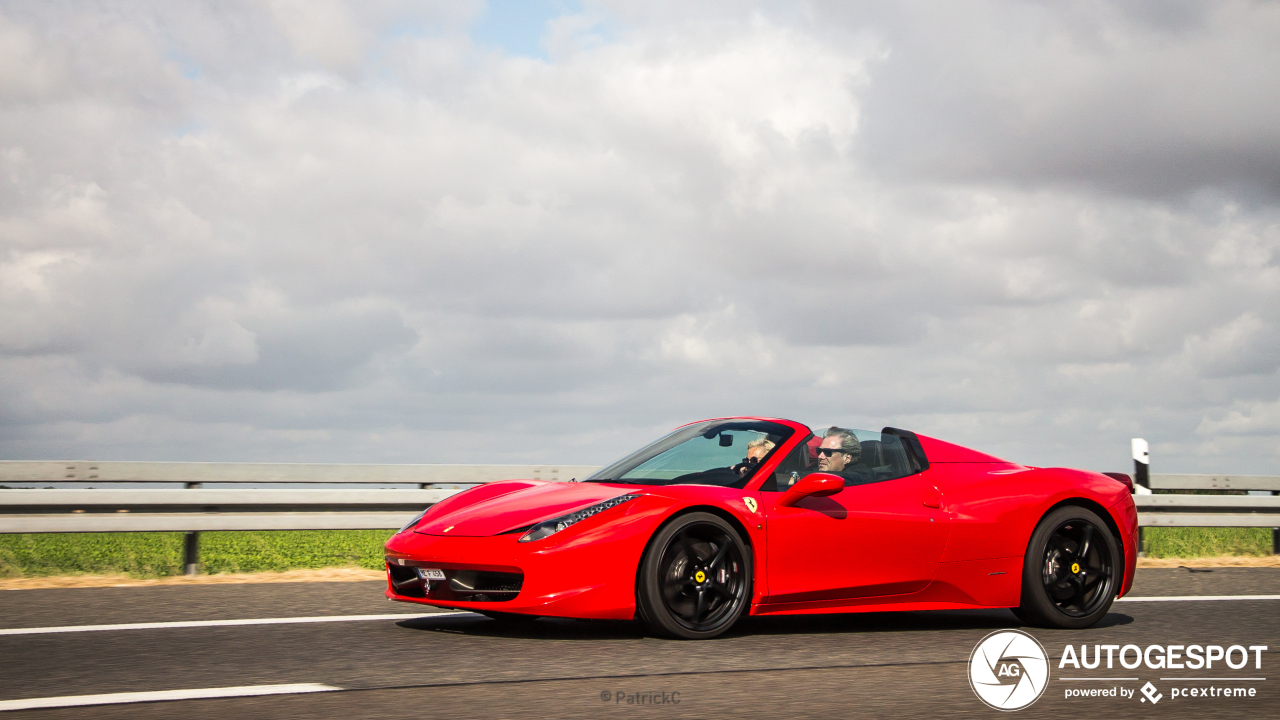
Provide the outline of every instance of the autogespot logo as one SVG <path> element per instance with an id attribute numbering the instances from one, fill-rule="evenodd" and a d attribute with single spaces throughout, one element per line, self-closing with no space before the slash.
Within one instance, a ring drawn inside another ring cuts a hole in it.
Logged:
<path id="1" fill-rule="evenodd" d="M 1020 710 L 1036 702 L 1045 691 L 1049 677 L 1049 665 L 1046 652 L 1041 644 L 1029 634 L 1015 630 L 1002 630 L 990 634 L 981 640 L 973 650 L 968 667 L 971 686 L 979 699 L 992 708 L 1004 711 Z"/>

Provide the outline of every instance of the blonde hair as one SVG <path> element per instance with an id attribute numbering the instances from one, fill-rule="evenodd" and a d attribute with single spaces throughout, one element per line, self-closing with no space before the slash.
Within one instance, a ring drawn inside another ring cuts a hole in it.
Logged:
<path id="1" fill-rule="evenodd" d="M 770 451 L 775 447 L 775 443 L 770 441 L 765 438 L 758 438 L 747 443 L 747 449 L 750 450 L 759 447 L 763 448 L 766 453 Z"/>

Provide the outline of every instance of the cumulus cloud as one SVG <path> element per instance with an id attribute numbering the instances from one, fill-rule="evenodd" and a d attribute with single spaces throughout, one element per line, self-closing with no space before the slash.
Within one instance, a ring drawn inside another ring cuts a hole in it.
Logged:
<path id="1" fill-rule="evenodd" d="M 1270 473 L 1280 452 L 1273 400 L 1280 395 L 1280 205 L 1277 79 L 1279 7 L 1269 3 L 811 3 L 794 5 L 589 3 L 546 19 L 540 58 L 471 39 L 483 3 L 136 3 L 8 3 L 0 8 L 0 449 L 3 457 L 440 462 L 604 462 L 678 423 L 745 412 L 870 428 L 904 426 L 1031 463 L 1124 469 L 1129 436 L 1153 441 L 1157 469 Z"/>

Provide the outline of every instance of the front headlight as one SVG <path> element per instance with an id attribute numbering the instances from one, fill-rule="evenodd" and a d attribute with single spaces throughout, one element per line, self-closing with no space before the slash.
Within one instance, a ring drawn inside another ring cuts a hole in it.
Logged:
<path id="1" fill-rule="evenodd" d="M 642 496 L 638 494 L 628 494 L 613 498 L 563 516 L 545 521 L 535 525 L 519 539 L 519 542 L 530 542 L 545 538 L 598 513 Z"/>
<path id="2" fill-rule="evenodd" d="M 428 510 L 424 510 L 415 516 L 399 530 L 397 534 L 402 533 L 417 525 L 426 513 Z"/>

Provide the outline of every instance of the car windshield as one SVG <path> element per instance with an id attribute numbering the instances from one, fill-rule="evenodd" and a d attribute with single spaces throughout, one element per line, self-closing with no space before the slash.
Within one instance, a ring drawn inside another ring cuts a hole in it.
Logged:
<path id="1" fill-rule="evenodd" d="M 646 485 L 696 484 L 743 488 L 761 465 L 795 431 L 784 425 L 765 421 L 717 420 L 684 427 L 591 475 L 584 482 L 615 482 Z"/>

